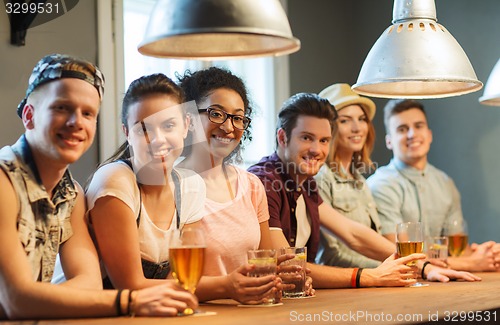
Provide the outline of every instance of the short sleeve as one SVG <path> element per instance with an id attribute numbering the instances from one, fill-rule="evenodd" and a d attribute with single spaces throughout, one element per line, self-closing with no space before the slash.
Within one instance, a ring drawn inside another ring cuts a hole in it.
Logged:
<path id="1" fill-rule="evenodd" d="M 87 210 L 92 210 L 97 200 L 102 197 L 109 196 L 115 197 L 123 201 L 137 216 L 140 210 L 140 195 L 135 176 L 132 170 L 124 163 L 117 161 L 105 165 L 101 167 L 96 171 L 86 192 Z"/>
<path id="2" fill-rule="evenodd" d="M 268 206 L 269 220 L 269 224 L 270 228 L 278 228 L 282 229 L 281 216 L 281 209 L 283 202 L 280 196 L 279 190 L 273 188 L 273 181 L 265 175 L 260 174 L 256 174 L 259 179 L 263 185 L 267 201 Z"/>
<path id="3" fill-rule="evenodd" d="M 204 211 L 204 207 L 206 196 L 206 187 L 204 182 L 200 175 L 191 170 L 180 168 L 174 168 L 179 173 L 181 181 L 181 224 L 188 224 L 196 222 L 202 219 Z"/>
<path id="4" fill-rule="evenodd" d="M 267 198 L 265 189 L 262 183 L 257 176 L 245 171 L 241 171 L 246 174 L 249 180 L 251 191 L 251 195 L 253 204 L 256 210 L 259 223 L 261 223 L 269 220 L 270 218 L 269 214 Z"/>

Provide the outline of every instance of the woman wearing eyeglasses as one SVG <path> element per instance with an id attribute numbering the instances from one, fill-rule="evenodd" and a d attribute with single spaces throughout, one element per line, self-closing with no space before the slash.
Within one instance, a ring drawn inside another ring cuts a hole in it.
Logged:
<path id="1" fill-rule="evenodd" d="M 219 298 L 231 298 L 243 303 L 260 303 L 279 286 L 279 280 L 274 275 L 256 278 L 245 276 L 253 268 L 247 264 L 247 251 L 258 248 L 263 249 L 273 248 L 269 233 L 267 201 L 263 185 L 257 177 L 230 163 L 241 160 L 240 151 L 243 140 L 250 138 L 250 116 L 252 112 L 245 86 L 241 79 L 224 69 L 212 67 L 207 69 L 187 74 L 178 78 L 188 101 L 195 100 L 198 107 L 200 123 L 192 125 L 193 144 L 180 166 L 193 170 L 201 176 L 205 182 L 207 193 L 204 216 L 202 220 L 207 244 L 203 277 L 198 285 L 196 294 L 201 301 L 214 298 L 214 294 L 219 294 Z"/>

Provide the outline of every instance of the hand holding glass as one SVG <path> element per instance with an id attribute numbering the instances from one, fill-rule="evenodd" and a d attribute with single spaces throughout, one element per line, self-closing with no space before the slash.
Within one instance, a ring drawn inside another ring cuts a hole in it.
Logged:
<path id="1" fill-rule="evenodd" d="M 399 257 L 404 257 L 416 253 L 423 253 L 424 241 L 423 228 L 421 222 L 406 222 L 397 224 L 396 231 L 397 253 Z M 426 286 L 429 284 L 425 284 L 417 282 L 410 287 L 417 287 Z M 413 261 L 407 264 L 409 266 L 415 266 L 417 261 Z"/>
<path id="2" fill-rule="evenodd" d="M 293 284 L 295 289 L 287 290 L 283 290 L 283 298 L 299 298 L 305 296 L 306 269 L 307 247 L 285 247 L 280 249 L 280 255 L 293 254 L 296 256 L 291 259 L 283 261 L 280 265 L 279 275 L 283 282 L 283 284 Z"/>
<path id="3" fill-rule="evenodd" d="M 264 249 L 262 250 L 251 250 L 247 252 L 248 260 L 248 264 L 255 265 L 254 271 L 249 272 L 248 276 L 253 277 L 261 277 L 269 275 L 275 275 L 277 267 L 277 255 L 276 250 L 270 249 Z M 267 297 L 265 304 L 275 304 L 276 300 L 273 294 L 272 294 Z"/>
<path id="4" fill-rule="evenodd" d="M 173 275 L 177 281 L 184 289 L 189 291 L 194 294 L 197 285 L 201 277 L 203 270 L 204 258 L 206 245 L 204 236 L 201 229 L 193 228 L 184 228 L 182 229 L 173 230 L 170 236 L 169 249 L 170 262 L 173 271 Z M 190 307 L 183 311 L 186 316 L 195 313 Z"/>

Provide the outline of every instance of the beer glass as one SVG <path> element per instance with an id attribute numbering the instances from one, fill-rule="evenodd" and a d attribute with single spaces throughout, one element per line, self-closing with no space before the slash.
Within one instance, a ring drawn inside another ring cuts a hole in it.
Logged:
<path id="1" fill-rule="evenodd" d="M 397 253 L 399 257 L 404 257 L 416 253 L 422 253 L 424 246 L 424 240 L 423 227 L 420 222 L 406 222 L 397 224 L 396 229 L 396 233 Z M 428 284 L 418 282 L 410 286 L 413 287 L 418 287 L 427 286 Z M 415 266 L 417 261 L 413 261 L 407 264 L 409 266 Z"/>
<path id="2" fill-rule="evenodd" d="M 455 257 L 461 256 L 464 252 L 467 247 L 468 243 L 468 233 L 467 224 L 464 219 L 450 219 L 445 222 L 443 230 L 443 234 L 448 237 L 448 252 L 450 256 Z"/>
<path id="3" fill-rule="evenodd" d="M 197 228 L 188 227 L 186 228 L 173 230 L 170 235 L 169 246 L 169 258 L 174 277 L 181 286 L 186 290 L 194 294 L 197 285 L 201 277 L 203 270 L 205 250 L 206 247 L 205 240 L 202 230 Z M 191 308 L 187 308 L 183 313 L 185 315 L 193 314 L 194 312 Z"/>

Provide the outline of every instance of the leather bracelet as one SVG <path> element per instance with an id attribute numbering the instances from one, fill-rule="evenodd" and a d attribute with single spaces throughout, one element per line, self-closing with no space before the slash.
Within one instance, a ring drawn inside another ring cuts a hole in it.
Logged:
<path id="1" fill-rule="evenodd" d="M 117 295 L 115 299 L 115 306 L 117 314 L 117 316 L 122 316 L 121 305 L 121 301 L 122 289 L 119 289 L 117 293 Z"/>
<path id="2" fill-rule="evenodd" d="M 353 271 L 351 278 L 351 286 L 352 288 L 356 288 L 357 287 L 356 284 L 357 283 L 356 280 L 357 275 L 359 268 L 354 268 Z"/>
<path id="3" fill-rule="evenodd" d="M 424 280 L 428 279 L 427 278 L 425 274 L 424 271 L 427 265 L 431 263 L 430 261 L 426 261 L 426 263 L 425 261 L 422 267 L 421 274 L 422 279 Z"/>
<path id="4" fill-rule="evenodd" d="M 132 290 L 129 290 L 128 300 L 127 311 L 127 315 L 131 317 L 134 317 L 135 315 L 133 308 L 134 308 L 134 303 L 133 299 L 132 294 L 135 290 L 131 289 Z"/>
<path id="5" fill-rule="evenodd" d="M 361 287 L 360 284 L 360 277 L 363 270 L 363 268 L 359 268 L 357 271 L 356 280 L 356 288 L 360 288 Z"/>

